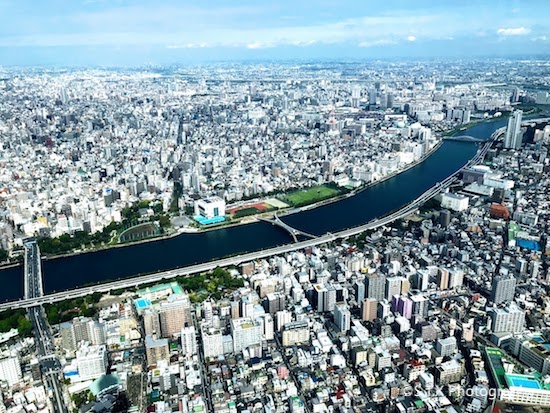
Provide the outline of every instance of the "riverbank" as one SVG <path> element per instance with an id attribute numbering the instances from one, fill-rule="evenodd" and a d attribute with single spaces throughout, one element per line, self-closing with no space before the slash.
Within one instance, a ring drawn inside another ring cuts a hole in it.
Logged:
<path id="1" fill-rule="evenodd" d="M 278 246 L 293 244 L 288 233 L 283 229 L 266 222 L 251 222 L 246 225 L 226 226 L 215 230 L 184 234 L 160 241 L 137 244 L 125 244 L 123 248 L 110 248 L 90 254 L 83 253 L 64 258 L 52 259 L 43 262 L 44 288 L 46 293 L 78 288 L 84 285 L 99 284 L 109 280 L 120 280 L 146 273 L 155 273 L 202 263 L 209 263 L 221 257 L 234 256 L 256 251 L 267 251 Z M 410 165 L 408 169 L 384 181 L 370 186 L 354 196 L 288 216 L 285 221 L 288 225 L 318 236 L 329 233 L 335 233 L 347 228 L 360 227 L 378 217 L 382 217 L 404 205 L 409 205 L 429 188 L 453 174 L 475 155 L 478 146 L 464 142 L 444 141 L 423 163 Z M 22 272 L 21 267 L 0 272 L 0 276 L 8 287 L 0 292 L 0 300 L 19 299 L 22 293 Z M 476 132 L 487 138 L 497 125 L 491 125 Z"/>
<path id="2" fill-rule="evenodd" d="M 290 207 L 246 217 L 241 218 L 236 222 L 227 221 L 213 226 L 197 228 L 189 227 L 181 229 L 157 236 L 129 242 L 113 244 L 109 244 L 88 249 L 74 251 L 61 254 L 43 254 L 43 260 L 50 260 L 90 253 L 99 252 L 111 249 L 128 247 L 138 245 L 167 240 L 186 234 L 199 234 L 259 222 L 259 217 L 267 218 L 272 217 L 276 213 L 281 216 L 286 216 L 332 204 L 354 196 L 371 187 L 382 183 L 398 175 L 407 171 L 423 162 L 440 148 L 444 140 L 442 137 L 429 151 L 417 160 L 409 164 L 402 168 L 387 175 L 378 180 L 366 184 L 347 193 L 339 195 L 303 206 L 299 207 Z M 12 265 L 14 267 L 21 265 L 17 263 Z"/>
<path id="3" fill-rule="evenodd" d="M 374 186 L 382 183 L 401 174 L 418 165 L 427 159 L 440 148 L 444 141 L 444 139 L 440 139 L 438 143 L 425 154 L 417 160 L 400 169 L 389 174 L 378 180 L 370 182 L 355 189 L 348 193 L 344 194 L 312 204 L 288 210 L 283 210 L 284 214 L 277 214 L 280 216 L 286 216 L 305 211 L 332 204 L 359 194 L 364 191 Z"/>

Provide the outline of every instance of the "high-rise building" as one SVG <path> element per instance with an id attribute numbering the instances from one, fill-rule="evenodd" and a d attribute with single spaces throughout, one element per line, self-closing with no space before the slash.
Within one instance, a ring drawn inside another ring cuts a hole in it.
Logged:
<path id="1" fill-rule="evenodd" d="M 310 338 L 310 330 L 307 321 L 301 320 L 286 324 L 283 331 L 282 336 L 282 346 L 290 346 L 304 344 L 309 342 Z"/>
<path id="2" fill-rule="evenodd" d="M 449 271 L 449 289 L 460 288 L 463 284 L 464 278 L 464 274 L 463 270 L 459 269 L 454 269 Z"/>
<path id="3" fill-rule="evenodd" d="M 286 303 L 286 298 L 285 294 L 281 293 L 270 293 L 266 295 L 263 304 L 265 311 L 271 314 L 275 314 L 277 312 L 285 309 Z"/>
<path id="4" fill-rule="evenodd" d="M 70 322 L 60 324 L 60 333 L 62 340 L 62 345 L 63 349 L 73 353 L 78 347 L 79 343 L 86 342 L 92 345 L 97 345 L 104 344 L 106 340 L 105 333 L 105 324 L 87 317 L 79 317 Z"/>
<path id="5" fill-rule="evenodd" d="M 378 302 L 376 299 L 372 298 L 367 298 L 362 301 L 362 319 L 365 321 L 374 321 L 377 317 L 377 306 Z"/>
<path id="6" fill-rule="evenodd" d="M 192 356 L 197 354 L 197 348 L 196 331 L 194 326 L 187 326 L 182 328 L 181 333 L 181 337 L 182 353 L 186 356 Z"/>
<path id="7" fill-rule="evenodd" d="M 397 312 L 409 321 L 412 317 L 413 311 L 413 303 L 411 299 L 407 297 L 403 296 L 398 297 L 397 306 Z"/>
<path id="8" fill-rule="evenodd" d="M 78 375 L 80 380 L 83 381 L 95 379 L 105 374 L 108 362 L 107 355 L 107 351 L 105 345 L 91 346 L 84 342 L 80 347 L 76 354 L 76 362 L 78 370 Z"/>
<path id="9" fill-rule="evenodd" d="M 349 309 L 346 304 L 340 303 L 335 305 L 334 314 L 334 321 L 340 332 L 345 332 L 349 331 L 351 324 L 351 314 Z"/>
<path id="10" fill-rule="evenodd" d="M 333 312 L 336 301 L 336 290 L 332 285 L 328 284 L 314 284 L 313 287 L 314 299 L 314 303 L 318 312 Z"/>
<path id="11" fill-rule="evenodd" d="M 167 338 L 181 333 L 181 329 L 187 324 L 192 324 L 191 313 L 191 303 L 186 293 L 181 295 L 173 295 L 169 296 L 168 301 L 161 303 L 159 310 L 159 317 L 162 337 Z"/>
<path id="12" fill-rule="evenodd" d="M 224 354 L 223 340 L 223 336 L 220 330 L 216 328 L 202 324 L 201 331 L 203 347 L 204 357 L 206 358 L 217 357 Z"/>
<path id="13" fill-rule="evenodd" d="M 19 361 L 17 357 L 7 357 L 0 360 L 0 381 L 4 381 L 10 387 L 19 382 L 22 377 L 21 367 Z"/>
<path id="14" fill-rule="evenodd" d="M 261 344 L 262 338 L 262 330 L 261 326 L 250 318 L 246 317 L 245 318 L 233 319 L 231 321 L 231 331 L 233 342 L 234 352 L 237 353 L 249 347 Z"/>
<path id="15" fill-rule="evenodd" d="M 516 281 L 516 277 L 510 276 L 498 276 L 494 277 L 492 285 L 491 299 L 495 304 L 506 303 L 513 301 L 515 293 Z"/>
<path id="16" fill-rule="evenodd" d="M 400 295 L 401 291 L 401 287 L 402 279 L 401 277 L 390 277 L 386 279 L 386 283 L 385 296 L 387 300 L 392 300 L 393 296 L 396 295 Z"/>
<path id="17" fill-rule="evenodd" d="M 504 143 L 504 147 L 510 149 L 520 149 L 521 147 L 523 135 L 521 132 L 522 114 L 522 110 L 515 110 L 512 115 L 509 119 L 508 124 L 506 131 Z"/>
<path id="18" fill-rule="evenodd" d="M 356 280 L 353 286 L 354 290 L 355 298 L 357 303 L 362 303 L 363 299 L 364 301 L 366 291 L 365 284 L 363 280 Z"/>
<path id="19" fill-rule="evenodd" d="M 156 339 L 151 336 L 146 336 L 145 341 L 146 353 L 147 361 L 148 365 L 157 365 L 159 361 L 164 361 L 169 362 L 169 354 L 168 339 Z"/>
<path id="20" fill-rule="evenodd" d="M 416 324 L 415 328 L 418 335 L 419 336 L 421 337 L 423 341 L 427 342 L 431 342 L 437 339 L 437 331 L 433 324 L 427 321 L 423 321 L 421 322 Z"/>
<path id="21" fill-rule="evenodd" d="M 361 95 L 361 88 L 358 86 L 354 86 L 352 89 L 352 99 L 351 103 L 352 107 L 356 108 L 359 107 L 359 102 Z"/>
<path id="22" fill-rule="evenodd" d="M 268 341 L 273 340 L 274 338 L 274 320 L 271 314 L 268 313 L 257 318 L 262 328 L 262 339 Z"/>
<path id="23" fill-rule="evenodd" d="M 435 347 L 437 352 L 443 357 L 449 356 L 453 355 L 456 350 L 457 346 L 457 342 L 456 338 L 451 336 L 443 339 L 437 339 Z"/>
<path id="24" fill-rule="evenodd" d="M 512 302 L 507 308 L 491 308 L 488 312 L 491 318 L 491 331 L 494 333 L 500 333 L 507 332 L 518 333 L 523 332 L 525 320 L 525 312 Z"/>
<path id="25" fill-rule="evenodd" d="M 418 294 L 416 295 L 412 295 L 410 299 L 411 299 L 412 303 L 412 315 L 418 316 L 423 318 L 427 316 L 428 310 L 428 301 L 426 297 L 422 295 Z"/>
<path id="26" fill-rule="evenodd" d="M 442 268 L 438 268 L 436 281 L 437 279 L 437 284 L 440 290 L 447 290 L 449 287 L 449 271 L 446 269 Z"/>
<path id="27" fill-rule="evenodd" d="M 150 309 L 146 309 L 143 314 L 143 319 L 145 335 L 161 335 L 161 329 L 159 315 L 157 311 Z"/>
<path id="28" fill-rule="evenodd" d="M 386 280 L 384 276 L 380 274 L 369 274 L 365 279 L 366 293 L 366 297 L 375 299 L 379 302 L 385 298 L 385 288 Z"/>
<path id="29" fill-rule="evenodd" d="M 285 311 L 280 311 L 276 313 L 276 327 L 279 332 L 283 329 L 284 326 L 292 321 L 292 314 L 290 311 L 284 310 Z"/>
<path id="30" fill-rule="evenodd" d="M 422 269 L 417 272 L 413 278 L 415 287 L 421 291 L 425 291 L 428 289 L 430 278 L 430 273 L 427 269 Z"/>

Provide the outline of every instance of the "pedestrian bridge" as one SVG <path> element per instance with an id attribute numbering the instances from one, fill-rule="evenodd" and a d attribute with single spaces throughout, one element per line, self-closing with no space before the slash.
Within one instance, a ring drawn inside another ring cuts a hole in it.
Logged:
<path id="1" fill-rule="evenodd" d="M 258 219 L 262 221 L 267 222 L 280 227 L 287 231 L 291 236 L 295 242 L 299 241 L 298 240 L 297 236 L 302 236 L 307 238 L 314 239 L 318 237 L 308 233 L 294 228 L 282 221 L 275 212 L 273 219 L 264 218 L 260 217 Z"/>

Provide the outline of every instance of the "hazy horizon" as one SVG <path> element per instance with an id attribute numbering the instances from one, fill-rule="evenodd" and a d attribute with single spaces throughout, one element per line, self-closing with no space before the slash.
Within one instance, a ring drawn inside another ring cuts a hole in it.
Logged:
<path id="1" fill-rule="evenodd" d="M 52 65 L 79 66 L 130 66 L 179 64 L 222 61 L 314 59 L 441 58 L 550 56 L 550 29 L 545 21 L 550 11 L 550 2 L 542 0 L 534 1 L 505 0 L 481 1 L 474 4 L 443 4 L 432 1 L 394 1 L 389 8 L 385 3 L 323 0 L 312 3 L 283 1 L 259 3 L 249 0 L 240 0 L 229 3 L 217 0 L 207 0 L 196 6 L 192 2 L 170 0 L 158 1 L 92 0 L 76 1 L 56 0 L 43 2 L 6 0 L 0 3 L 3 24 L 0 28 L 0 66 Z"/>

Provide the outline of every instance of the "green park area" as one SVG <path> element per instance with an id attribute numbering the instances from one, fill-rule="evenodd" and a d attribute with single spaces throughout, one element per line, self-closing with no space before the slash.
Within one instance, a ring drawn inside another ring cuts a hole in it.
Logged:
<path id="1" fill-rule="evenodd" d="M 98 312 L 95 306 L 102 297 L 102 293 L 97 292 L 85 297 L 76 298 L 71 300 L 67 300 L 51 304 L 46 304 L 44 307 L 49 323 L 52 325 L 72 320 L 73 318 L 81 316 L 92 317 Z"/>
<path id="2" fill-rule="evenodd" d="M 282 196 L 282 199 L 289 202 L 295 207 L 305 206 L 311 204 L 334 197 L 343 193 L 344 190 L 335 186 L 329 185 L 321 185 L 288 193 Z"/>
<path id="3" fill-rule="evenodd" d="M 218 267 L 211 272 L 185 277 L 179 277 L 175 279 L 181 287 L 188 292 L 191 302 L 196 303 L 204 301 L 208 297 L 212 297 L 215 299 L 220 299 L 224 291 L 231 290 L 241 287 L 244 285 L 243 279 L 234 277 L 229 271 Z"/>
<path id="4" fill-rule="evenodd" d="M 26 317 L 26 310 L 22 309 L 18 309 L 16 310 L 7 310 L 0 313 L 0 332 L 3 333 L 10 331 L 12 328 L 16 328 L 18 331 L 20 336 L 30 336 L 32 332 L 32 326 L 30 322 Z"/>

